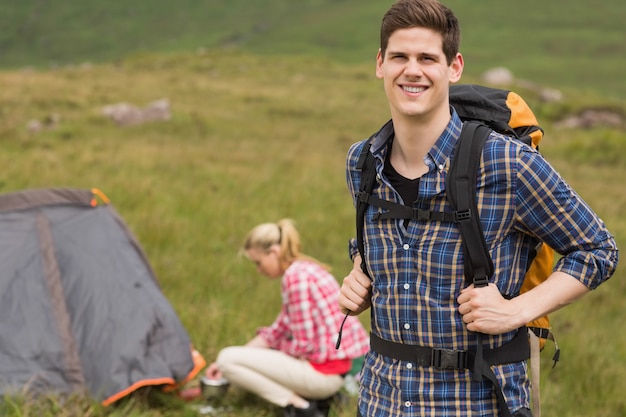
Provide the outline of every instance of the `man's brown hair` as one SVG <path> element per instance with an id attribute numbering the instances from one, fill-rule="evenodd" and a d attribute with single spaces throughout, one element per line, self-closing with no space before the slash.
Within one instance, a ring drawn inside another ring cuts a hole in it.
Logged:
<path id="1" fill-rule="evenodd" d="M 451 10 L 436 0 L 398 0 L 391 7 L 383 17 L 381 26 L 380 37 L 380 43 L 381 55 L 384 57 L 390 36 L 397 30 L 418 27 L 434 30 L 442 35 L 443 41 L 442 50 L 449 65 L 459 51 L 460 39 L 460 27 L 457 19 Z"/>

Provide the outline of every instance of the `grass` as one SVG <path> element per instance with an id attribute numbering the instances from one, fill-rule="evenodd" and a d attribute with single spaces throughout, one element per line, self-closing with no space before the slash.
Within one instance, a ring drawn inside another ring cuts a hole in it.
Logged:
<path id="1" fill-rule="evenodd" d="M 302 233 L 305 252 L 330 264 L 339 281 L 350 268 L 346 248 L 354 229 L 354 214 L 344 181 L 344 159 L 349 145 L 368 136 L 387 119 L 388 111 L 382 88 L 370 64 L 343 64 L 329 58 L 254 55 L 219 49 L 195 53 L 141 54 L 108 64 L 40 70 L 0 71 L 0 146 L 0 193 L 39 187 L 101 188 L 138 237 L 152 264 L 163 289 L 200 352 L 210 362 L 223 346 L 245 343 L 259 326 L 272 322 L 281 300 L 277 283 L 258 276 L 253 266 L 236 256 L 242 237 L 255 224 L 291 216 Z M 620 331 L 623 313 L 624 274 L 620 268 L 612 280 L 576 304 L 552 315 L 563 360 L 554 370 L 549 370 L 550 345 L 544 355 L 542 382 L 544 414 L 572 417 L 625 415 L 626 403 L 619 390 L 626 375 L 626 338 Z M 623 130 L 598 129 L 586 131 L 554 129 L 552 123 L 565 114 L 591 102 L 604 103 L 600 94 L 568 95 L 565 104 L 543 105 L 532 92 L 525 92 L 547 133 L 541 151 L 603 218 L 624 248 L 626 228 L 621 207 L 626 203 L 622 180 L 626 175 L 626 143 Z M 167 395 L 153 392 L 128 399 L 106 409 L 84 400 L 10 398 L 0 404 L 0 414 L 19 417 L 48 415 L 158 417 L 198 415 L 198 410 Z M 121 128 L 100 114 L 103 106 L 123 101 L 141 106 L 163 97 L 170 101 L 173 114 L 171 121 Z M 249 395 L 233 390 L 227 398 L 228 416 L 276 416 L 280 411 Z M 43 120 L 55 113 L 61 120 L 55 127 L 35 134 L 25 128 L 31 119 Z M 336 417 L 353 416 L 353 398 L 350 406 Z"/>
<path id="2" fill-rule="evenodd" d="M 175 5 L 165 0 L 139 0 L 129 3 L 120 1 L 68 0 L 51 8 L 37 0 L 22 0 L 18 2 L 4 2 L 0 15 L 0 68 L 34 67 L 46 68 L 93 62 L 112 62 L 141 52 L 193 52 L 200 49 L 233 49 L 260 54 L 316 56 L 350 64 L 372 62 L 376 53 L 380 20 L 392 0 L 301 0 L 297 2 L 274 0 L 255 2 L 240 0 L 201 2 L 190 0 L 179 0 Z M 622 0 L 582 0 L 574 3 L 564 0 L 514 2 L 448 0 L 444 3 L 451 7 L 459 17 L 463 31 L 462 51 L 470 65 L 467 69 L 476 77 L 486 70 L 498 66 L 508 67 L 516 76 L 555 88 L 597 92 L 621 100 L 626 99 L 626 84 L 621 82 L 626 53 L 623 26 L 626 9 Z"/>

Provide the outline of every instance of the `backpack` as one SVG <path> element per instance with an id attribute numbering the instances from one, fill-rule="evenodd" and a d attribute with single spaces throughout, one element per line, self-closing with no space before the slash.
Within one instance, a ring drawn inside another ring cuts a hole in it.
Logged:
<path id="1" fill-rule="evenodd" d="M 376 179 L 374 159 L 369 149 L 374 135 L 365 143 L 358 158 L 357 169 L 361 169 L 361 182 L 357 197 L 356 235 L 358 248 L 362 260 L 361 269 L 367 274 L 364 252 L 363 232 L 366 207 L 371 204 L 386 210 L 377 218 L 395 218 L 453 222 L 458 224 L 462 236 L 464 255 L 464 269 L 467 284 L 473 283 L 477 287 L 487 285 L 489 277 L 493 275 L 493 265 L 480 224 L 475 198 L 477 173 L 484 143 L 492 130 L 513 137 L 537 149 L 543 133 L 532 110 L 519 95 L 511 91 L 475 85 L 452 85 L 450 89 L 450 102 L 463 122 L 463 127 L 446 180 L 446 197 L 455 209 L 452 213 L 426 211 L 379 199 L 371 195 Z M 535 347 L 531 351 L 533 390 L 533 403 L 537 408 L 539 399 L 538 351 L 542 350 L 547 339 L 555 343 L 554 367 L 559 359 L 560 351 L 550 327 L 548 315 L 527 323 L 532 348 L 534 337 Z M 541 242 L 536 249 L 522 285 L 521 293 L 527 291 L 545 280 L 551 274 L 554 261 L 554 250 Z M 483 348 L 479 340 L 478 351 Z M 481 372 L 476 367 L 474 375 Z M 535 415 L 539 414 L 538 407 Z"/>
<path id="2" fill-rule="evenodd" d="M 540 128 L 534 114 L 525 101 L 516 92 L 476 85 L 455 85 L 450 87 L 450 102 L 464 122 L 475 124 L 483 124 L 497 132 L 511 136 L 538 150 L 544 131 Z M 482 135 L 477 132 L 473 135 L 473 148 L 466 142 L 466 149 L 471 148 L 469 155 L 463 151 L 461 139 L 447 180 L 446 189 L 452 191 L 448 194 L 454 208 L 459 209 L 457 199 L 466 190 L 472 193 L 476 190 L 476 176 L 468 174 L 477 172 L 480 160 L 482 146 L 489 135 L 489 131 L 485 130 Z M 551 274 L 555 256 L 554 250 L 541 242 L 535 252 L 524 279 L 520 293 L 524 293 L 541 283 Z M 550 339 L 555 345 L 554 365 L 558 362 L 560 353 L 556 340 L 550 329 L 550 318 L 546 315 L 528 323 L 527 327 L 539 338 L 541 350 Z M 479 223 L 475 222 L 473 233 L 463 233 L 465 251 L 469 247 L 485 248 L 483 257 L 489 258 L 489 256 Z M 463 196 L 466 209 L 471 208 L 476 214 L 473 219 L 479 220 L 473 194 L 470 201 L 470 196 Z M 463 188 L 459 178 L 467 178 L 472 181 L 469 187 Z M 461 160 L 468 164 L 454 172 Z M 467 161 L 457 156 L 468 155 Z M 456 174 L 456 187 L 451 179 Z M 468 266 L 466 262 L 466 276 L 468 276 Z M 488 276 L 493 274 L 493 265 Z M 480 243 L 473 240 L 480 238 Z M 466 137 L 470 137 L 469 130 Z"/>

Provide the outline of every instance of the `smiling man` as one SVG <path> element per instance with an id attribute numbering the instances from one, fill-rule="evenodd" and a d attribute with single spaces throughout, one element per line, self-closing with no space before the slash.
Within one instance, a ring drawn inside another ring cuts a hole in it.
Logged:
<path id="1" fill-rule="evenodd" d="M 492 131 L 485 143 L 478 173 L 477 190 L 478 212 L 495 270 L 485 287 L 466 286 L 461 236 L 457 224 L 413 218 L 399 219 L 380 216 L 380 208 L 368 205 L 363 232 L 365 269 L 355 240 L 351 240 L 350 253 L 355 266 L 343 282 L 339 301 L 343 311 L 355 315 L 371 308 L 371 351 L 367 354 L 361 376 L 358 415 L 363 417 L 420 416 L 530 417 L 530 384 L 524 352 L 529 343 L 524 324 L 575 301 L 608 279 L 615 270 L 618 257 L 615 241 L 602 221 L 535 149 Z M 356 205 L 361 183 L 359 157 L 367 142 L 375 163 L 377 181 L 370 197 L 422 210 L 454 212 L 446 196 L 446 176 L 463 124 L 449 100 L 449 86 L 460 80 L 465 63 L 459 51 L 460 31 L 457 19 L 450 10 L 435 0 L 398 0 L 386 13 L 382 20 L 380 48 L 376 60 L 376 76 L 382 80 L 392 118 L 371 139 L 351 145 L 347 159 L 347 181 Z M 518 294 L 532 253 L 538 244 L 543 241 L 562 255 L 548 279 L 527 293 Z M 473 364 L 479 346 L 489 358 L 494 381 L 474 374 Z M 513 348 L 515 355 L 505 354 Z"/>

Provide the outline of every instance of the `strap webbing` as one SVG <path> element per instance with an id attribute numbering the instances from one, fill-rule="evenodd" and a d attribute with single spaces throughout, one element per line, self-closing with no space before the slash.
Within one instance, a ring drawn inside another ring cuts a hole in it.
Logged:
<path id="1" fill-rule="evenodd" d="M 358 192 L 357 197 L 360 204 L 363 203 L 384 209 L 387 211 L 376 213 L 372 220 L 387 219 L 403 219 L 423 221 L 458 222 L 466 217 L 466 213 L 454 212 L 437 212 L 410 207 L 402 204 L 378 198 L 365 192 Z"/>
<path id="2" fill-rule="evenodd" d="M 552 368 L 554 368 L 560 359 L 560 349 L 557 342 L 556 338 L 549 328 L 545 328 L 532 326 L 528 326 L 528 329 L 538 338 L 552 341 L 555 347 L 555 351 L 552 358 L 553 364 Z"/>

